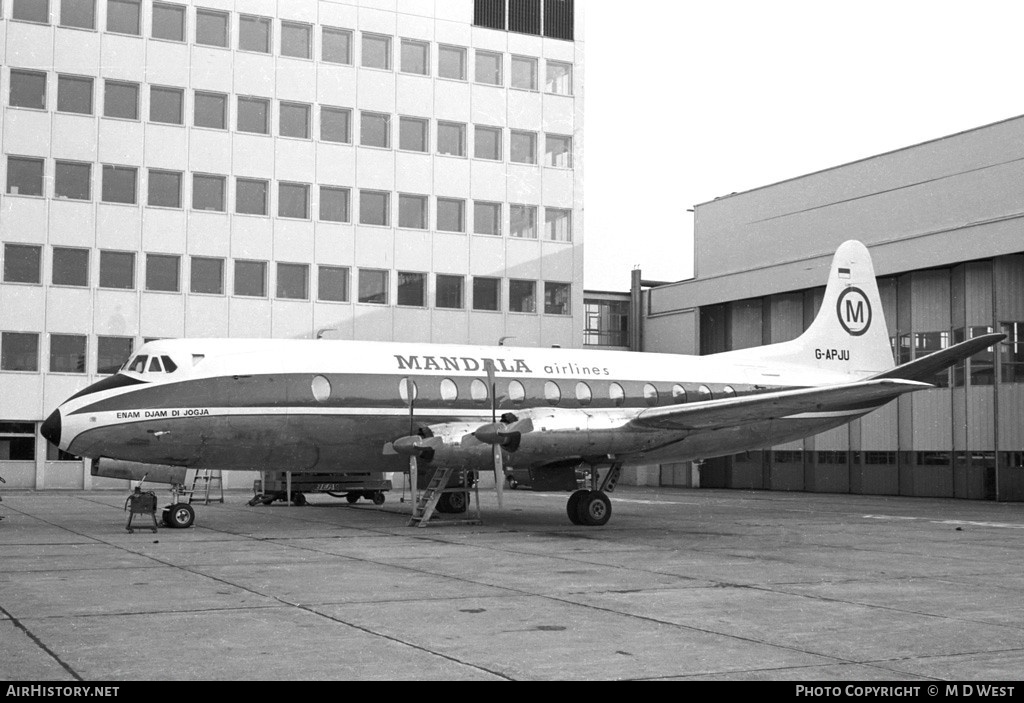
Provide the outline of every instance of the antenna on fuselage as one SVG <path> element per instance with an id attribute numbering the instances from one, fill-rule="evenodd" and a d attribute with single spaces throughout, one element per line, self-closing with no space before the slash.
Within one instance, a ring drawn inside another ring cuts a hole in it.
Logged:
<path id="1" fill-rule="evenodd" d="M 502 336 L 499 340 L 498 342 L 498 346 L 504 346 L 505 339 L 506 340 L 510 339 L 514 339 L 517 337 L 513 336 Z"/>

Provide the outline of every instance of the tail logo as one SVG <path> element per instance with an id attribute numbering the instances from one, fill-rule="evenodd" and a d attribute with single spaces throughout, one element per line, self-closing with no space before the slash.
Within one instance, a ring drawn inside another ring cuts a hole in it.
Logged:
<path id="1" fill-rule="evenodd" d="M 837 316 L 842 327 L 852 336 L 860 336 L 867 332 L 870 326 L 872 318 L 872 311 L 870 302 L 864 292 L 855 287 L 848 287 L 839 295 L 837 306 Z"/>

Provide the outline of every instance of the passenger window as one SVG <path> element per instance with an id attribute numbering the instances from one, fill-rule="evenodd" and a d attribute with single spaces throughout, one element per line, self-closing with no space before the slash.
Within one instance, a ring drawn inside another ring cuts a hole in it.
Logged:
<path id="1" fill-rule="evenodd" d="M 609 386 L 609 398 L 615 407 L 620 407 L 624 404 L 625 394 L 621 385 L 613 381 Z"/>
<path id="2" fill-rule="evenodd" d="M 172 373 L 177 370 L 177 366 L 170 357 L 166 356 L 161 356 L 165 372 Z"/>
<path id="3" fill-rule="evenodd" d="M 722 393 L 725 397 L 736 397 L 736 392 L 733 387 L 729 386 L 724 386 Z"/>
<path id="4" fill-rule="evenodd" d="M 556 405 L 559 403 L 561 396 L 561 392 L 559 386 L 554 381 L 545 382 L 544 390 L 545 398 L 550 405 Z"/>
<path id="5" fill-rule="evenodd" d="M 672 388 L 673 403 L 680 404 L 686 403 L 687 399 L 687 395 L 685 390 L 681 384 L 675 384 Z"/>
<path id="6" fill-rule="evenodd" d="M 440 388 L 441 399 L 446 402 L 453 402 L 457 400 L 458 396 L 458 391 L 456 383 L 452 380 L 446 378 L 441 381 Z"/>
<path id="7" fill-rule="evenodd" d="M 488 388 L 486 383 L 480 379 L 474 379 L 471 384 L 470 390 L 472 399 L 477 402 L 485 402 L 488 398 Z"/>
<path id="8" fill-rule="evenodd" d="M 581 381 L 576 384 L 575 391 L 577 401 L 583 406 L 587 406 L 591 404 L 592 398 L 592 392 L 589 386 L 585 383 Z"/>
<path id="9" fill-rule="evenodd" d="M 161 363 L 158 357 L 154 356 L 150 361 L 149 370 L 151 372 L 157 372 L 162 373 L 163 369 L 162 368 Z"/>
<path id="10" fill-rule="evenodd" d="M 509 398 L 512 402 L 517 403 L 523 402 L 525 398 L 525 389 L 522 383 L 516 380 L 514 380 L 509 383 L 508 390 Z"/>
<path id="11" fill-rule="evenodd" d="M 705 401 L 713 399 L 713 394 L 709 387 L 705 385 L 701 385 L 698 389 L 698 401 Z"/>
<path id="12" fill-rule="evenodd" d="M 648 383 L 644 385 L 643 392 L 646 403 L 650 406 L 654 406 L 658 404 L 658 392 L 653 384 Z"/>
<path id="13" fill-rule="evenodd" d="M 399 382 L 399 394 L 402 401 L 408 403 L 410 398 L 409 390 L 411 387 L 411 396 L 414 401 L 418 397 L 418 393 L 416 383 L 407 377 L 401 379 Z"/>
<path id="14" fill-rule="evenodd" d="M 148 358 L 148 355 L 139 355 L 135 360 L 129 368 L 129 370 L 139 373 L 143 373 L 145 371 Z"/>

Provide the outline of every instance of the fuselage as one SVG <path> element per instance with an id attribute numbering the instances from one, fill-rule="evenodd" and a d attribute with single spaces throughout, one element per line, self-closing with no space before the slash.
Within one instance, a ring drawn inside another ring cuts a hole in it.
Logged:
<path id="1" fill-rule="evenodd" d="M 43 433 L 63 450 L 80 456 L 226 470 L 355 471 L 404 471 L 408 460 L 391 450 L 390 442 L 428 426 L 450 423 L 484 424 L 496 416 L 528 409 L 551 409 L 550 426 L 613 431 L 618 421 L 644 408 L 850 381 L 849 374 L 776 364 L 764 369 L 751 359 L 739 364 L 727 355 L 701 357 L 606 351 L 316 340 L 195 340 L 160 340 L 143 346 L 118 373 L 90 386 L 63 403 L 44 424 Z M 682 461 L 782 442 L 845 423 L 862 412 L 836 416 L 801 416 L 712 433 L 645 437 L 643 442 L 594 445 L 618 451 L 616 460 L 626 463 Z M 517 459 L 528 464 L 543 458 L 524 455 Z"/>

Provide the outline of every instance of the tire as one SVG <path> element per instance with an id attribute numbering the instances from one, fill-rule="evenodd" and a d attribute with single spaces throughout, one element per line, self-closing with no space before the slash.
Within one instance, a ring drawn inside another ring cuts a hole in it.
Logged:
<path id="1" fill-rule="evenodd" d="M 584 524 L 580 509 L 580 505 L 581 499 L 589 492 L 585 490 L 577 490 L 572 493 L 567 502 L 566 508 L 569 519 L 575 525 L 580 525 Z"/>
<path id="2" fill-rule="evenodd" d="M 292 492 L 292 501 L 293 505 L 298 506 L 303 506 L 307 504 L 307 501 L 305 495 L 301 493 Z"/>
<path id="3" fill-rule="evenodd" d="M 193 508 L 188 503 L 178 503 L 169 506 L 164 509 L 162 517 L 165 525 L 171 528 L 180 529 L 188 528 L 194 523 L 195 515 Z"/>
<path id="4" fill-rule="evenodd" d="M 469 502 L 469 497 L 468 493 L 463 492 L 443 493 L 437 504 L 437 509 L 439 513 L 454 514 L 465 513 Z"/>
<path id="5" fill-rule="evenodd" d="M 600 491 L 587 491 L 581 498 L 578 505 L 579 515 L 582 524 L 589 526 L 601 526 L 606 524 L 611 516 L 611 505 L 610 501 L 604 493 Z"/>
<path id="6" fill-rule="evenodd" d="M 348 503 L 353 504 L 359 501 L 360 495 L 359 493 L 350 492 L 345 495 L 345 499 L 346 499 Z"/>
<path id="7" fill-rule="evenodd" d="M 385 500 L 385 496 L 383 492 L 377 491 L 372 496 L 372 501 L 374 505 L 380 505 L 384 504 Z"/>

